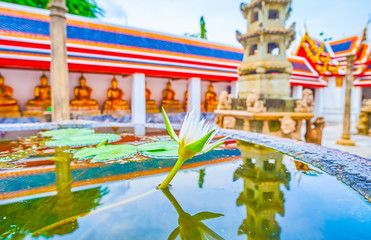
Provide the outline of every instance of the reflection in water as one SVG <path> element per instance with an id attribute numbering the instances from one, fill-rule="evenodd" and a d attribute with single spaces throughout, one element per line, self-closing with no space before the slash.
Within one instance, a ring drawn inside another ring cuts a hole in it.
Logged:
<path id="1" fill-rule="evenodd" d="M 171 240 L 175 240 L 179 235 L 181 240 L 202 240 L 206 239 L 213 240 L 221 240 L 224 239 L 201 222 L 204 220 L 217 218 L 225 215 L 222 214 L 215 213 L 209 212 L 200 212 L 192 216 L 188 213 L 184 211 L 173 195 L 170 193 L 169 188 L 161 189 L 161 190 L 168 199 L 172 204 L 177 212 L 179 216 L 178 221 L 179 226 L 173 230 L 168 239 Z"/>
<path id="2" fill-rule="evenodd" d="M 238 168 L 234 174 L 234 180 L 242 177 L 244 184 L 244 190 L 237 199 L 237 206 L 245 205 L 247 217 L 239 228 L 238 234 L 246 234 L 249 239 L 279 239 L 281 230 L 275 218 L 277 213 L 284 216 L 284 200 L 282 191 L 280 189 L 281 183 L 289 190 L 290 175 L 282 161 L 284 155 L 268 148 L 238 140 L 238 148 L 240 149 L 243 161 L 243 165 Z"/>
<path id="3" fill-rule="evenodd" d="M 198 182 L 199 188 L 203 188 L 204 180 L 206 174 L 205 173 L 205 169 L 203 168 L 204 169 L 200 169 L 199 172 L 199 180 Z"/>
<path id="4" fill-rule="evenodd" d="M 60 148 L 56 147 L 54 156 L 56 161 L 55 162 L 56 186 L 57 190 L 55 210 L 58 219 L 67 219 L 73 211 L 74 205 L 73 195 L 71 190 L 72 186 L 71 165 L 72 154 L 68 152 L 68 148 Z M 78 228 L 77 221 L 73 221 L 62 225 L 62 226 L 56 229 L 56 234 L 61 235 L 72 232 Z"/>
<path id="5" fill-rule="evenodd" d="M 99 187 L 72 192 L 71 185 L 73 180 L 71 176 L 71 169 L 70 165 L 72 157 L 70 153 L 63 148 L 56 148 L 55 156 L 55 182 L 57 191 L 56 195 L 15 202 L 3 205 L 0 205 L 0 216 L 2 219 L 0 226 L 0 239 L 22 239 L 30 234 L 34 237 L 44 236 L 48 238 L 57 235 L 62 235 L 70 233 L 74 231 L 78 228 L 77 217 L 75 218 L 72 216 L 81 216 L 88 213 L 100 205 L 100 201 L 103 196 L 108 193 L 107 189 L 102 189 Z"/>

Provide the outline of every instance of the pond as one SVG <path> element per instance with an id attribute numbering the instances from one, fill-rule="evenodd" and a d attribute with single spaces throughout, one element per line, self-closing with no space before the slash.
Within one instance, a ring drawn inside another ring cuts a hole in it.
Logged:
<path id="1" fill-rule="evenodd" d="M 38 131 L 7 132 L 2 138 L 0 145 L 1 157 L 9 160 L 0 162 L 0 239 L 177 239 L 357 239 L 370 239 L 371 219 L 371 204 L 359 194 L 332 176 L 303 162 L 297 161 L 277 151 L 258 145 L 234 139 L 228 139 L 224 145 L 206 154 L 197 156 L 185 163 L 172 182 L 171 188 L 160 191 L 156 189 L 176 162 L 175 158 L 153 157 L 137 153 L 123 159 L 104 161 L 78 160 L 73 158 L 76 147 L 45 147 L 45 139 L 37 135 Z M 165 131 L 157 129 L 146 129 L 143 136 L 133 135 L 133 128 L 97 128 L 96 133 L 116 133 L 122 137 L 119 143 L 127 143 L 137 146 L 150 142 L 170 140 Z"/>

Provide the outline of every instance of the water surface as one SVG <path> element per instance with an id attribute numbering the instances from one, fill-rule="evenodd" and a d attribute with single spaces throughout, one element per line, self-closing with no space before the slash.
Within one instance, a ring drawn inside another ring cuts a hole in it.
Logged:
<path id="1" fill-rule="evenodd" d="M 70 148 L 40 148 L 13 163 L 17 168 L 0 170 L 0 239 L 166 239 L 181 234 L 186 239 L 200 239 L 203 235 L 211 239 L 370 239 L 371 219 L 371 204 L 354 191 L 328 174 L 273 150 L 253 144 L 231 140 L 228 145 L 204 155 L 198 156 L 187 163 L 174 179 L 171 188 L 165 191 L 155 190 L 175 163 L 175 159 L 152 159 L 136 155 L 127 160 L 111 161 L 107 163 L 94 163 L 73 160 Z M 25 138 L 29 141 L 14 142 L 11 133 L 0 145 L 3 155 L 38 144 L 38 138 Z M 147 129 L 146 136 L 140 137 L 125 133 L 123 141 L 136 144 L 167 138 L 164 131 Z M 96 131 L 123 133 L 131 132 L 131 129 L 100 129 Z M 66 161 L 50 161 L 54 156 L 62 157 Z M 32 136 L 35 132 L 21 132 L 17 135 Z"/>

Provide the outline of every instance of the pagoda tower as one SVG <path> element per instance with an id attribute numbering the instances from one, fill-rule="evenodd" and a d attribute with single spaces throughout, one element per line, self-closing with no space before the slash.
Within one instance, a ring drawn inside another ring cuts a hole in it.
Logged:
<path id="1" fill-rule="evenodd" d="M 292 70 L 292 66 L 286 57 L 286 50 L 295 37 L 295 23 L 292 24 L 290 28 L 286 28 L 285 23 L 289 16 L 291 9 L 291 0 L 253 0 L 248 4 L 242 3 L 240 8 L 244 16 L 248 21 L 247 33 L 243 34 L 237 31 L 236 34 L 237 39 L 243 46 L 245 50 L 243 61 L 239 68 L 239 98 L 246 98 L 249 92 L 255 91 L 265 98 L 286 98 L 290 97 L 290 84 L 289 80 Z"/>
<path id="2" fill-rule="evenodd" d="M 284 216 L 284 196 L 280 188 L 283 184 L 289 190 L 289 182 L 291 177 L 285 166 L 282 162 L 283 158 L 283 154 L 268 148 L 254 144 L 238 141 L 238 147 L 241 152 L 243 163 L 234 173 L 234 180 L 241 178 L 244 184 L 243 190 L 240 194 L 237 200 L 237 206 L 241 206 L 245 205 L 246 211 L 246 217 L 237 231 L 239 235 L 246 234 L 249 240 L 260 239 L 258 240 L 269 239 L 279 239 L 281 230 L 276 218 L 277 213 Z"/>

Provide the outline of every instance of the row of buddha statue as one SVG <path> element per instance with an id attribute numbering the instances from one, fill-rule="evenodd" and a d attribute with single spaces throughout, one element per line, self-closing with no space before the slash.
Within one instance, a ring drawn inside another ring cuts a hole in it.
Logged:
<path id="1" fill-rule="evenodd" d="M 74 97 L 70 102 L 70 110 L 72 114 L 85 115 L 100 115 L 101 113 L 97 100 L 91 98 L 93 89 L 87 85 L 85 78 L 82 73 L 77 85 L 74 89 Z M 42 116 L 51 107 L 51 87 L 48 83 L 48 79 L 44 73 L 40 78 L 40 85 L 36 86 L 34 92 L 34 98 L 27 101 L 24 116 L 33 117 Z M 128 102 L 123 99 L 124 91 L 118 87 L 118 82 L 114 76 L 111 82 L 111 86 L 107 91 L 107 98 L 103 104 L 103 115 L 121 115 L 130 114 L 130 110 Z M 0 117 L 20 117 L 20 110 L 16 100 L 12 98 L 13 90 L 11 87 L 4 84 L 4 78 L 0 73 Z M 169 81 L 162 93 L 162 97 L 161 106 L 168 112 L 184 112 L 184 109 L 179 100 L 175 99 L 176 94 Z M 203 110 L 207 112 L 213 112 L 218 106 L 217 95 L 214 91 L 214 86 L 210 83 L 208 90 L 205 95 L 206 99 Z M 155 100 L 151 99 L 151 93 L 146 84 L 145 95 L 147 113 L 158 113 L 160 111 Z M 185 93 L 185 110 L 187 110 L 188 98 L 188 90 Z"/>

